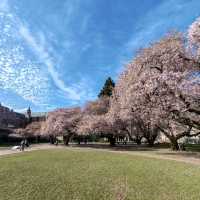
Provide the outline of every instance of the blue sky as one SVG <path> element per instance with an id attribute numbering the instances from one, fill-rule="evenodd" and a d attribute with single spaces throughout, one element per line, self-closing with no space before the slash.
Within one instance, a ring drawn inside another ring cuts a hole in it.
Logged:
<path id="1" fill-rule="evenodd" d="M 46 111 L 61 107 L 81 105 L 85 102 L 96 98 L 106 78 L 110 76 L 115 80 L 125 64 L 131 60 L 136 50 L 159 38 L 169 31 L 174 29 L 182 31 L 186 31 L 188 27 L 200 14 L 200 0 L 86 0 L 0 0 L 0 102 L 18 111 L 23 111 L 30 105 L 33 111 Z"/>

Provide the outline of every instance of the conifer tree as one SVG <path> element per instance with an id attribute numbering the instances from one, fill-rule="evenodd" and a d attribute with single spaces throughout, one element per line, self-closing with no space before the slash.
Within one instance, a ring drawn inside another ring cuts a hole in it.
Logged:
<path id="1" fill-rule="evenodd" d="M 108 78 L 105 83 L 103 87 L 98 96 L 99 98 L 102 97 L 108 96 L 109 98 L 112 94 L 112 91 L 115 86 L 115 84 L 113 80 L 112 81 L 111 77 L 108 77 Z"/>

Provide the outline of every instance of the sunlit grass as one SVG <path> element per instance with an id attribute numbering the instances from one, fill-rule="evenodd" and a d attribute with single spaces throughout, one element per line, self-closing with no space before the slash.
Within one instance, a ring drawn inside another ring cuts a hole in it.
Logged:
<path id="1" fill-rule="evenodd" d="M 6 156 L 0 158 L 0 199 L 3 200 L 61 200 L 67 199 L 71 200 L 75 199 L 94 200 L 124 199 L 143 200 L 195 200 L 200 199 L 200 192 L 199 188 L 200 178 L 200 167 L 171 161 L 146 158 L 135 156 L 122 154 L 93 151 L 86 151 L 58 149 L 59 150 L 47 150 L 31 152 L 26 152 L 21 154 Z"/>

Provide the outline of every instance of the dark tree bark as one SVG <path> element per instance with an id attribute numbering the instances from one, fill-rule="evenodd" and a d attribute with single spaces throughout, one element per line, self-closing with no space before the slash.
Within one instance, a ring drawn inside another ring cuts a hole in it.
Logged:
<path id="1" fill-rule="evenodd" d="M 150 135 L 147 137 L 145 137 L 150 147 L 154 146 L 154 144 L 156 140 L 158 134 L 154 134 L 156 135 Z"/>
<path id="2" fill-rule="evenodd" d="M 81 144 L 81 140 L 79 136 L 77 139 L 78 141 L 79 146 Z"/>
<path id="3" fill-rule="evenodd" d="M 40 136 L 36 136 L 36 143 L 39 143 L 40 141 Z"/>
<path id="4" fill-rule="evenodd" d="M 195 134 L 191 134 L 191 131 L 192 127 L 190 126 L 187 128 L 189 129 L 181 133 L 176 136 L 174 135 L 176 134 L 170 134 L 166 131 L 160 127 L 159 126 L 160 131 L 162 131 L 166 137 L 170 140 L 171 145 L 171 149 L 175 151 L 181 150 L 179 144 L 178 145 L 178 140 L 186 136 L 189 137 L 198 136 L 200 133 L 200 132 Z"/>
<path id="5" fill-rule="evenodd" d="M 141 143 L 142 137 L 137 137 L 136 136 L 135 141 L 137 145 L 141 145 Z"/>
<path id="6" fill-rule="evenodd" d="M 114 136 L 110 136 L 109 138 L 110 146 L 115 146 L 116 144 L 116 138 Z"/>
<path id="7" fill-rule="evenodd" d="M 170 139 L 169 137 L 169 139 L 171 143 L 171 148 L 173 151 L 177 151 L 180 150 L 179 143 L 178 145 L 178 140 L 176 138 L 172 138 Z"/>
<path id="8" fill-rule="evenodd" d="M 51 135 L 49 136 L 50 144 L 54 144 L 55 142 L 55 137 Z"/>
<path id="9" fill-rule="evenodd" d="M 63 138 L 64 143 L 67 147 L 69 145 L 70 137 L 71 136 L 68 136 L 64 135 Z"/>

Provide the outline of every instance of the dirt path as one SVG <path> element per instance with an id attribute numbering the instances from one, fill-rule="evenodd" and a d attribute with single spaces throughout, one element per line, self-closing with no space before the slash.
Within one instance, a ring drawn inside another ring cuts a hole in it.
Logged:
<path id="1" fill-rule="evenodd" d="M 200 153 L 184 152 L 173 152 L 168 149 L 158 149 L 155 151 L 143 151 L 139 150 L 135 151 L 122 150 L 104 149 L 100 149 L 88 147 L 73 147 L 57 146 L 46 144 L 40 144 L 38 145 L 33 145 L 29 148 L 24 151 L 27 152 L 33 151 L 37 150 L 54 149 L 64 149 L 72 151 L 99 151 L 116 153 L 123 154 L 133 155 L 146 157 L 151 158 L 159 159 L 170 160 L 192 164 L 199 165 L 200 167 Z M 5 150 L 0 150 L 0 158 L 4 156 L 4 155 L 8 155 L 13 154 L 22 153 L 22 152 L 18 150 L 4 149 Z"/>

